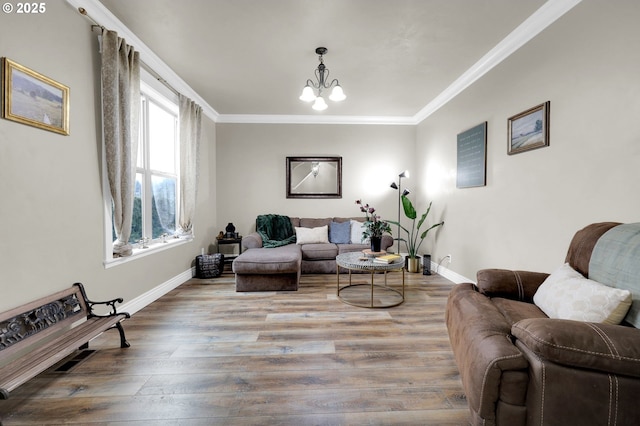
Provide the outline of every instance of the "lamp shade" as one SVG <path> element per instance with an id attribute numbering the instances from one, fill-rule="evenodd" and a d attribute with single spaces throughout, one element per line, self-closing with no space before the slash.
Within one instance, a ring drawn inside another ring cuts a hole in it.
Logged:
<path id="1" fill-rule="evenodd" d="M 306 85 L 303 89 L 302 93 L 299 98 L 299 99 L 303 101 L 308 102 L 315 101 L 316 97 L 312 88 L 308 85 Z"/>
<path id="2" fill-rule="evenodd" d="M 329 99 L 333 101 L 338 102 L 343 100 L 347 98 L 343 91 L 342 87 L 338 84 L 333 88 L 333 89 Z"/>
<path id="3" fill-rule="evenodd" d="M 317 111 L 321 111 L 327 109 L 328 106 L 322 96 L 315 97 L 315 101 L 312 107 L 313 109 Z"/>

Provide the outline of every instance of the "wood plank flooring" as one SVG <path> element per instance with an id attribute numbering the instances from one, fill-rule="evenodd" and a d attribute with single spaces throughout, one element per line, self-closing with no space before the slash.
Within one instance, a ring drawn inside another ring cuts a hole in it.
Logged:
<path id="1" fill-rule="evenodd" d="M 232 273 L 226 273 L 219 278 L 208 280 L 193 279 L 172 291 L 123 323 L 131 348 L 119 349 L 118 332 L 109 331 L 93 341 L 90 346 L 95 352 L 67 372 L 55 372 L 55 366 L 16 390 L 9 400 L 0 401 L 1 425 L 65 424 L 103 425 L 468 425 L 468 410 L 444 323 L 444 311 L 446 298 L 453 284 L 438 275 L 406 274 L 406 301 L 397 307 L 386 309 L 365 309 L 344 304 L 336 298 L 336 275 L 304 275 L 298 292 L 235 293 Z M 401 273 L 388 274 L 390 285 L 399 286 Z M 363 285 L 352 290 L 368 292 Z M 355 281 L 369 278 L 353 276 Z"/>

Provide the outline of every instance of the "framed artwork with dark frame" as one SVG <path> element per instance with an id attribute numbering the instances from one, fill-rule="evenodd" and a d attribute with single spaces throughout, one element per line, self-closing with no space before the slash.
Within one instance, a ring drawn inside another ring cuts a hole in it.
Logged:
<path id="1" fill-rule="evenodd" d="M 466 188 L 486 186 L 486 169 L 487 147 L 487 122 L 485 121 L 457 135 L 457 167 L 456 188 Z"/>
<path id="2" fill-rule="evenodd" d="M 286 198 L 342 198 L 342 186 L 341 182 L 342 174 L 342 157 L 286 157 Z"/>
<path id="3" fill-rule="evenodd" d="M 541 104 L 513 116 L 508 119 L 508 154 L 511 155 L 543 147 L 549 146 L 549 123 L 550 101 Z"/>
<path id="4" fill-rule="evenodd" d="M 2 96 L 3 100 L 2 117 L 9 120 L 65 135 L 69 135 L 69 88 L 39 73 L 17 63 L 7 58 L 2 58 Z"/>

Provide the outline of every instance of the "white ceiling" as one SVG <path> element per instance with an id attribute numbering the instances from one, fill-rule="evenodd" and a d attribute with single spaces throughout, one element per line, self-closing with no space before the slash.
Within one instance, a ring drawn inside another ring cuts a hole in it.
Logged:
<path id="1" fill-rule="evenodd" d="M 581 0 L 550 0 L 546 3 L 571 3 L 551 18 L 543 16 L 536 19 L 551 21 L 532 29 L 523 24 L 533 14 L 541 15 L 543 0 L 207 0 L 99 0 L 103 5 L 164 62 L 220 116 L 279 116 L 386 117 L 392 121 L 415 117 L 431 103 L 458 82 L 471 69 L 482 65 L 495 47 L 517 29 L 534 35 Z M 329 48 L 324 61 L 333 78 L 338 78 L 347 96 L 341 104 L 328 101 L 329 108 L 321 113 L 297 98 L 307 79 L 312 78 L 319 61 L 314 49 L 319 46 Z M 67 0 L 71 3 L 86 3 L 81 0 Z M 86 11 L 92 15 L 90 3 Z"/>

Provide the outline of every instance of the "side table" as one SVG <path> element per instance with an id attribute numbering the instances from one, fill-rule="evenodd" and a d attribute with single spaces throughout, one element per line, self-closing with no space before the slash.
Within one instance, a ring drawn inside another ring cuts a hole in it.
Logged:
<path id="1" fill-rule="evenodd" d="M 242 253 L 242 237 L 238 238 L 225 238 L 217 239 L 217 252 L 220 253 L 220 247 L 223 245 L 233 245 L 238 244 L 238 255 L 233 254 L 224 254 L 224 264 L 231 264 L 237 256 Z"/>
<path id="2" fill-rule="evenodd" d="M 338 299 L 345 303 L 355 306 L 369 308 L 387 308 L 397 306 L 404 302 L 405 277 L 404 272 L 404 260 L 400 259 L 392 263 L 387 264 L 381 263 L 374 263 L 373 258 L 369 258 L 362 260 L 363 255 L 358 252 L 340 254 L 336 257 L 337 271 L 337 295 Z M 359 286 L 370 286 L 370 302 L 366 304 L 348 300 L 341 295 L 342 290 Z M 402 271 L 402 291 L 387 286 L 387 271 Z M 352 284 L 352 270 L 366 271 L 371 273 L 371 278 L 370 283 L 361 284 Z M 379 288 L 379 291 L 383 291 L 395 297 L 391 302 L 387 303 L 374 304 L 374 287 Z M 348 269 L 349 275 L 349 284 L 340 288 L 340 267 Z M 374 284 L 374 274 L 380 272 L 384 272 L 384 285 Z"/>

